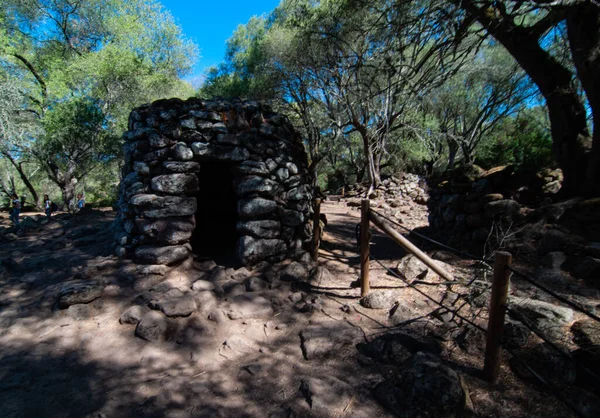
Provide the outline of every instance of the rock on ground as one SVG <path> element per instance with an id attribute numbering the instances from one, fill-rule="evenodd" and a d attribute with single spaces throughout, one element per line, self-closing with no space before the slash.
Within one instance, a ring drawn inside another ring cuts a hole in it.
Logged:
<path id="1" fill-rule="evenodd" d="M 120 324 L 138 324 L 141 320 L 144 315 L 148 310 L 148 309 L 141 306 L 136 305 L 131 307 L 124 312 L 121 316 L 119 320 Z"/>
<path id="2" fill-rule="evenodd" d="M 67 308 L 72 305 L 92 302 L 102 296 L 104 286 L 102 283 L 95 281 L 79 281 L 69 283 L 63 286 L 60 290 L 58 298 L 58 304 L 60 308 Z"/>
<path id="3" fill-rule="evenodd" d="M 366 296 L 360 300 L 361 305 L 367 308 L 372 309 L 390 309 L 397 298 L 393 291 L 372 291 Z"/>
<path id="4" fill-rule="evenodd" d="M 577 369 L 575 363 L 561 355 L 544 343 L 536 346 L 515 350 L 515 356 L 509 360 L 509 365 L 516 375 L 532 383 L 539 384 L 539 380 L 526 368 L 522 364 L 526 364 L 546 381 L 553 385 L 561 386 L 574 383 L 577 376 Z"/>
<path id="5" fill-rule="evenodd" d="M 436 354 L 441 353 L 442 349 L 440 342 L 433 337 L 421 336 L 415 337 L 402 333 L 394 333 L 392 334 L 385 334 L 372 340 L 368 343 L 361 343 L 356 346 L 360 353 L 381 363 L 390 364 L 401 365 L 413 355 L 418 352 L 428 352 Z"/>
<path id="6" fill-rule="evenodd" d="M 330 321 L 320 324 L 311 326 L 300 333 L 301 343 L 301 348 L 305 359 L 311 360 L 328 356 L 332 354 L 343 346 L 351 344 L 362 338 L 362 334 L 358 329 L 343 323 L 331 322 Z"/>
<path id="7" fill-rule="evenodd" d="M 280 280 L 285 281 L 292 282 L 306 280 L 308 276 L 308 270 L 305 266 L 298 262 L 293 262 L 286 266 L 283 270 L 280 275 Z"/>
<path id="8" fill-rule="evenodd" d="M 215 286 L 212 282 L 205 280 L 196 280 L 192 285 L 192 290 L 197 291 L 210 291 L 214 290 Z"/>
<path id="9" fill-rule="evenodd" d="M 408 280 L 430 280 L 437 276 L 435 272 L 431 271 L 426 265 L 415 256 L 410 254 L 404 257 L 403 257 L 397 267 L 398 272 Z M 449 266 L 443 262 L 435 260 L 434 262 L 440 267 L 447 271 Z"/>
<path id="10" fill-rule="evenodd" d="M 600 324 L 592 319 L 585 319 L 583 320 L 579 320 L 573 323 L 571 327 L 571 331 L 573 335 L 573 340 L 579 347 L 584 348 L 594 346 L 600 346 Z"/>
<path id="11" fill-rule="evenodd" d="M 565 337 L 564 327 L 573 320 L 573 313 L 572 309 L 562 306 L 554 305 L 550 303 L 528 298 L 510 298 L 512 308 L 519 314 L 523 316 L 539 330 L 545 335 L 559 341 Z"/>
<path id="12" fill-rule="evenodd" d="M 168 327 L 167 321 L 163 314 L 156 311 L 150 311 L 143 316 L 135 331 L 135 335 L 145 340 L 153 342 L 165 341 Z"/>
<path id="13" fill-rule="evenodd" d="M 460 382 L 459 375 L 453 370 L 441 363 L 440 359 L 432 355 L 419 352 L 409 359 L 402 367 L 396 376 L 377 385 L 375 389 L 375 396 L 383 405 L 398 416 L 408 418 L 420 416 L 425 417 L 446 417 L 459 416 L 465 405 L 465 394 Z"/>
<path id="14" fill-rule="evenodd" d="M 162 296 L 159 300 L 151 302 L 152 307 L 162 311 L 166 316 L 173 317 L 183 317 L 191 315 L 197 308 L 195 298 L 190 294 L 184 293 L 177 289 L 171 289 L 162 295 Z"/>

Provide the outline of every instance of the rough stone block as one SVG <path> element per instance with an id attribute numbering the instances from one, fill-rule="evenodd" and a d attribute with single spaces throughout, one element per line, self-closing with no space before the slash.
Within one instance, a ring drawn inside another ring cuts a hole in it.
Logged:
<path id="1" fill-rule="evenodd" d="M 257 262 L 278 254 L 285 252 L 287 248 L 284 241 L 275 239 L 256 239 L 249 236 L 243 236 L 238 242 L 238 246 L 237 250 L 238 258 L 243 264 L 254 264 Z"/>
<path id="2" fill-rule="evenodd" d="M 143 213 L 144 216 L 150 218 L 161 218 L 173 216 L 186 216 L 193 215 L 196 211 L 197 208 L 196 199 L 192 197 L 168 196 L 161 196 L 146 194 L 132 196 L 131 204 Z"/>
<path id="3" fill-rule="evenodd" d="M 145 264 L 150 264 L 169 265 L 174 264 L 185 259 L 189 256 L 189 248 L 186 246 L 164 246 L 160 247 L 156 246 L 140 246 L 135 251 L 135 255 L 136 261 Z"/>
<path id="4" fill-rule="evenodd" d="M 154 191 L 179 195 L 192 193 L 199 190 L 199 184 L 197 176 L 192 174 L 169 174 L 157 176 L 152 179 L 151 186 Z"/>

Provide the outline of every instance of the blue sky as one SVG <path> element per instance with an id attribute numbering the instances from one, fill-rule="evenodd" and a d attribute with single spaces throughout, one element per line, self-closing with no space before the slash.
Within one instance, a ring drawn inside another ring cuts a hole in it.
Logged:
<path id="1" fill-rule="evenodd" d="M 196 85 L 200 77 L 208 67 L 219 64 L 224 59 L 225 43 L 239 24 L 245 24 L 253 16 L 269 12 L 279 5 L 280 0 L 228 0 L 224 1 L 190 0 L 159 0 L 168 9 L 182 28 L 185 35 L 193 40 L 200 48 L 201 57 L 193 68 L 192 75 L 186 78 Z"/>

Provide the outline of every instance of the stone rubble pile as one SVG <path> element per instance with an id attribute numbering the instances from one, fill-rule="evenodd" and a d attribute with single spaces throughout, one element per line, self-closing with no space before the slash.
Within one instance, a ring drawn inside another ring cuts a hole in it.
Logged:
<path id="1" fill-rule="evenodd" d="M 423 205 L 427 204 L 429 197 L 425 179 L 415 174 L 405 173 L 397 176 L 392 176 L 383 180 L 381 185 L 372 192 L 369 198 L 374 199 L 384 199 L 388 204 L 392 205 L 396 204 L 400 200 L 411 201 L 418 204 Z M 369 185 L 358 184 L 348 186 L 345 196 L 349 198 L 364 198 Z"/>
<path id="2" fill-rule="evenodd" d="M 386 216 L 404 224 L 411 229 L 424 226 L 427 218 L 427 203 L 429 200 L 429 194 L 427 190 L 427 186 L 424 178 L 414 174 L 405 173 L 400 175 L 387 178 L 383 180 L 381 185 L 369 194 L 370 203 L 370 207 L 377 210 Z M 361 204 L 361 200 L 365 198 L 368 191 L 368 185 L 359 184 L 349 186 L 344 198 L 340 200 L 345 201 L 347 206 L 355 208 L 360 208 Z"/>
<path id="3" fill-rule="evenodd" d="M 142 264 L 173 265 L 191 256 L 190 239 L 195 227 L 194 215 L 201 204 L 216 203 L 203 201 L 197 174 L 201 174 L 203 162 L 221 162 L 233 165 L 235 172 L 235 193 L 237 197 L 239 221 L 236 226 L 238 232 L 237 257 L 242 264 L 249 265 L 268 259 L 274 260 L 301 256 L 309 244 L 313 189 L 305 152 L 300 137 L 286 117 L 273 113 L 268 106 L 252 101 L 209 101 L 193 98 L 184 101 L 179 99 L 161 100 L 138 108 L 131 112 L 127 132 L 123 135 L 125 162 L 117 207 L 119 214 L 115 224 L 115 251 L 118 256 L 133 259 Z"/>

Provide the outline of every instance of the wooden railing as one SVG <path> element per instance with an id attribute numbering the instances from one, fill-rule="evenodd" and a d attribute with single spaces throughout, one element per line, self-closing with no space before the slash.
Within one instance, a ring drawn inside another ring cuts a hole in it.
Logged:
<path id="1" fill-rule="evenodd" d="M 509 269 L 512 257 L 510 253 L 502 252 L 497 252 L 495 258 L 493 279 L 487 330 L 463 317 L 458 313 L 429 297 L 433 301 L 443 308 L 455 314 L 480 330 L 486 333 L 486 344 L 483 375 L 487 379 L 494 382 L 497 378 L 501 362 L 502 345 L 501 345 L 505 316 L 510 273 Z M 447 271 L 402 235 L 388 222 L 370 208 L 370 202 L 367 198 L 361 201 L 360 237 L 359 241 L 361 298 L 367 296 L 370 290 L 369 274 L 370 270 L 370 224 L 371 222 L 390 238 L 408 252 L 416 257 L 435 273 L 449 282 L 454 281 L 454 276 Z M 313 245 L 313 258 L 317 261 L 321 234 L 319 217 L 321 200 L 317 199 L 314 206 Z M 415 286 L 407 281 L 410 287 Z"/>

